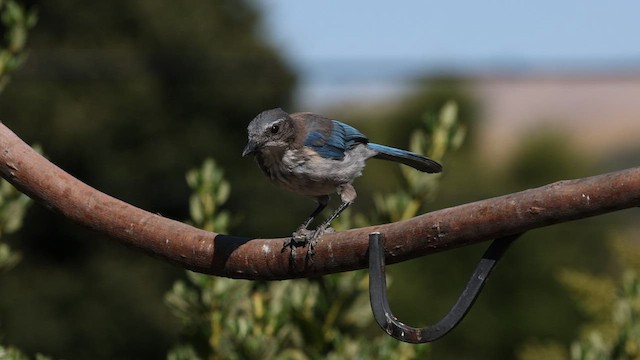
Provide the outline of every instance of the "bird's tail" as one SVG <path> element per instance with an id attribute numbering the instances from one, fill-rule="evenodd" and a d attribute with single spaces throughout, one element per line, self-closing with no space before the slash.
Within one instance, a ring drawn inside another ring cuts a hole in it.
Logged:
<path id="1" fill-rule="evenodd" d="M 429 173 L 438 173 L 442 171 L 442 165 L 436 161 L 422 155 L 400 149 L 395 148 L 373 143 L 367 143 L 368 147 L 377 152 L 378 154 L 374 156 L 376 158 L 398 162 L 412 167 L 418 170 Z"/>

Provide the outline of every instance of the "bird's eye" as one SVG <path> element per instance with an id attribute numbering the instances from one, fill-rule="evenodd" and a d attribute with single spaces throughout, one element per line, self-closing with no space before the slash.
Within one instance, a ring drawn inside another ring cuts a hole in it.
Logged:
<path id="1" fill-rule="evenodd" d="M 270 131 L 273 135 L 274 134 L 278 133 L 279 129 L 279 125 L 277 124 L 275 124 L 271 126 Z"/>

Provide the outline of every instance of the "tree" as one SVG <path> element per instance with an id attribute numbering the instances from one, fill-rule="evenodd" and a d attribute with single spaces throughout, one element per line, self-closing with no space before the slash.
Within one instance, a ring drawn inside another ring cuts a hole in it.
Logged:
<path id="1" fill-rule="evenodd" d="M 181 175 L 213 153 L 238 183 L 245 181 L 243 166 L 254 166 L 236 161 L 244 144 L 246 123 L 264 108 L 288 105 L 296 79 L 276 49 L 263 37 L 258 8 L 248 1 L 195 1 L 187 2 L 141 0 L 104 2 L 60 1 L 28 1 L 28 7 L 37 9 L 40 21 L 30 33 L 28 59 L 16 73 L 0 99 L 0 117 L 29 141 L 41 144 L 49 158 L 85 181 L 130 202 L 178 219 L 186 218 L 189 210 L 184 200 L 190 195 Z M 30 352 L 37 351 L 71 358 L 162 357 L 176 335 L 176 323 L 161 301 L 164 292 L 182 272 L 170 266 L 154 266 L 155 261 L 130 256 L 128 251 L 99 240 L 88 246 L 85 239 L 105 239 L 94 232 L 83 230 L 36 206 L 29 213 L 26 227 L 6 240 L 27 255 L 10 276 L 1 280 L 0 318 L 8 329 L 7 340 Z M 127 337 L 110 330 L 115 328 L 130 329 Z M 24 283 L 31 283 L 36 288 L 26 289 Z"/>

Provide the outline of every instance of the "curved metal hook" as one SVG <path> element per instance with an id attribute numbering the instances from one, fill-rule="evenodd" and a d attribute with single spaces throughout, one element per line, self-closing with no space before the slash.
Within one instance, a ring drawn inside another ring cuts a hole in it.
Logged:
<path id="1" fill-rule="evenodd" d="M 411 327 L 398 320 L 392 313 L 387 299 L 386 288 L 385 265 L 384 251 L 382 238 L 379 232 L 369 234 L 369 286 L 371 307 L 375 318 L 377 322 L 386 333 L 398 340 L 411 343 L 424 343 L 436 340 L 448 333 L 463 319 L 473 304 L 494 266 L 507 249 L 521 234 L 504 237 L 494 240 L 483 255 L 473 274 L 456 302 L 447 314 L 434 325 L 421 328 Z"/>

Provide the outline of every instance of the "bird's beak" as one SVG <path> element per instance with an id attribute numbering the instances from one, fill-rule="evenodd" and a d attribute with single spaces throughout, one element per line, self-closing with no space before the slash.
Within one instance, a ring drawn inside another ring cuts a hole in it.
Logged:
<path id="1" fill-rule="evenodd" d="M 252 155 L 256 152 L 258 148 L 258 144 L 255 142 L 251 140 L 249 140 L 249 141 L 245 147 L 242 154 L 243 157 L 248 155 Z"/>

